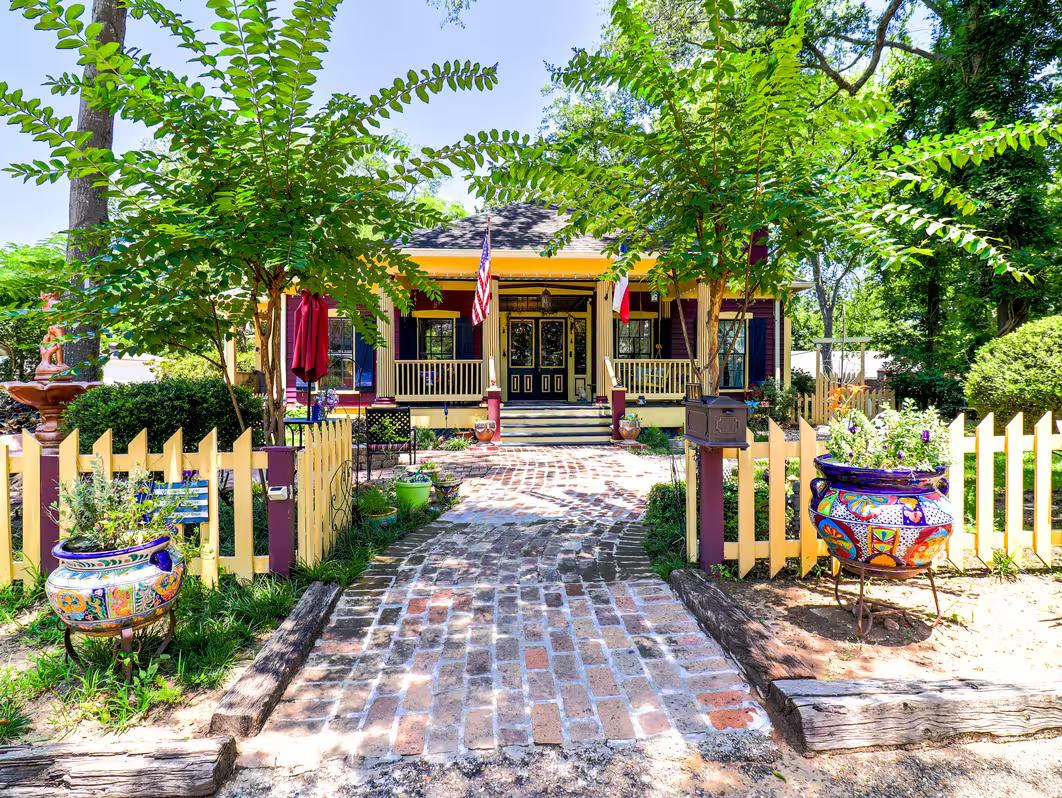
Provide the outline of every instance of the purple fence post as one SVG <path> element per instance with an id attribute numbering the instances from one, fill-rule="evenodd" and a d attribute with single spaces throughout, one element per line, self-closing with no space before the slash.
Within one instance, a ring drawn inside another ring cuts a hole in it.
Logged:
<path id="1" fill-rule="evenodd" d="M 52 549 L 59 541 L 59 525 L 53 517 L 53 504 L 57 503 L 59 498 L 59 456 L 55 454 L 42 454 L 40 461 L 40 571 L 45 574 L 49 573 L 57 567 L 58 561 L 52 553 Z"/>
<path id="2" fill-rule="evenodd" d="M 268 500 L 269 569 L 272 573 L 288 577 L 295 562 L 295 506 L 294 485 L 296 448 L 289 446 L 263 447 L 268 456 L 268 484 L 270 488 L 283 487 L 288 489 L 287 498 L 282 500 Z"/>
<path id="3" fill-rule="evenodd" d="M 724 559 L 723 469 L 722 449 L 701 446 L 699 451 L 700 463 L 700 482 L 699 491 L 700 513 L 700 540 L 699 559 L 702 570 L 710 573 L 713 566 L 722 564 Z M 688 490 L 694 489 L 691 485 Z"/>

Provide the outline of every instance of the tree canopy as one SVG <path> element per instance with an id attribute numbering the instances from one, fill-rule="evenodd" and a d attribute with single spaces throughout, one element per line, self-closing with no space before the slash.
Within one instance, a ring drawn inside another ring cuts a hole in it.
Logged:
<path id="1" fill-rule="evenodd" d="M 495 67 L 455 60 L 409 71 L 367 98 L 341 93 L 321 98 L 313 92 L 340 0 L 298 0 L 287 19 L 262 0 L 208 0 L 214 19 L 207 37 L 178 13 L 153 0 L 127 0 L 130 16 L 152 21 L 175 37 L 198 74 L 183 75 L 156 64 L 149 54 L 99 41 L 100 25 L 82 22 L 84 6 L 59 0 L 13 0 L 12 7 L 57 38 L 57 48 L 78 50 L 80 65 L 95 64 L 95 78 L 67 72 L 47 81 L 55 95 L 79 94 L 84 101 L 149 129 L 155 144 L 121 153 L 91 146 L 86 134 L 74 132 L 73 121 L 19 90 L 0 83 L 0 115 L 50 148 L 49 158 L 9 167 L 14 174 L 39 183 L 91 175 L 115 212 L 108 222 L 76 233 L 80 249 L 99 252 L 79 265 L 89 287 L 64 301 L 63 315 L 115 331 L 113 348 L 120 352 L 157 351 L 181 342 L 191 350 L 216 345 L 231 329 L 252 323 L 266 381 L 266 434 L 281 441 L 284 397 L 280 339 L 282 295 L 295 286 L 331 295 L 369 340 L 375 340 L 382 294 L 404 307 L 412 287 L 434 296 L 437 289 L 401 249 L 411 231 L 443 222 L 447 209 L 419 200 L 420 183 L 484 164 L 494 146 L 519 140 L 509 132 L 480 133 L 439 149 L 417 149 L 380 130 L 382 123 L 414 101 L 427 102 L 442 91 L 490 90 L 498 80 Z"/>
<path id="2" fill-rule="evenodd" d="M 581 124 L 553 132 L 532 143 L 506 144 L 506 162 L 476 179 L 476 188 L 487 201 L 535 200 L 571 209 L 570 220 L 547 249 L 552 253 L 583 232 L 615 237 L 607 252 L 615 258 L 612 275 L 623 273 L 643 257 L 653 257 L 650 279 L 663 292 L 696 281 L 706 284 L 709 295 L 707 389 L 718 385 L 719 354 L 732 344 L 718 342 L 717 323 L 724 295 L 729 290 L 746 301 L 757 292 L 783 292 L 794 275 L 796 262 L 824 240 L 867 253 L 891 268 L 926 256 L 931 240 L 946 240 L 984 261 L 994 272 L 1005 273 L 1009 267 L 1000 247 L 962 220 L 977 207 L 960 189 L 940 179 L 955 168 L 983 162 L 1004 151 L 1042 146 L 1061 135 L 1058 127 L 1047 122 L 1018 123 L 917 139 L 891 148 L 875 146 L 897 115 L 885 96 L 873 90 L 839 97 L 832 80 L 801 65 L 809 4 L 796 1 L 783 33 L 768 32 L 750 43 L 748 28 L 738 28 L 731 0 L 704 0 L 702 36 L 678 59 L 658 37 L 637 1 L 617 0 L 611 5 L 612 38 L 596 51 L 577 50 L 567 64 L 553 70 L 553 85 L 578 98 L 626 97 L 630 102 L 618 111 L 610 98 L 606 108 L 584 114 Z M 755 261 L 749 257 L 751 242 L 767 234 L 769 257 Z M 910 202 L 914 196 L 934 197 L 948 213 L 932 213 Z"/>

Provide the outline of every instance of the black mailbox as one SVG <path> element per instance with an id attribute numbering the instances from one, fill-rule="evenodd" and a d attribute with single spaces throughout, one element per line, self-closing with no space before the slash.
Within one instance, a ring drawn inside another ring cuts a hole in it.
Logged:
<path id="1" fill-rule="evenodd" d="M 747 433 L 748 407 L 744 402 L 722 396 L 708 396 L 684 401 L 685 411 L 685 439 L 699 446 L 710 448 L 744 448 L 748 446 Z"/>

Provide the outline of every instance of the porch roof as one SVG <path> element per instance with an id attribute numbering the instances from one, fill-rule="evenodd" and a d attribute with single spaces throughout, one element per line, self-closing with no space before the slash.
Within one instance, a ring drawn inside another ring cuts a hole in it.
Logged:
<path id="1" fill-rule="evenodd" d="M 559 211 L 555 208 L 527 203 L 516 203 L 491 211 L 491 244 L 494 251 L 538 254 L 567 222 L 571 213 Z M 405 249 L 413 251 L 438 250 L 456 251 L 473 250 L 478 253 L 481 248 L 487 227 L 487 212 L 463 218 L 443 227 L 415 232 Z M 601 252 L 613 239 L 584 235 L 572 240 L 559 254 L 587 254 L 601 257 Z"/>

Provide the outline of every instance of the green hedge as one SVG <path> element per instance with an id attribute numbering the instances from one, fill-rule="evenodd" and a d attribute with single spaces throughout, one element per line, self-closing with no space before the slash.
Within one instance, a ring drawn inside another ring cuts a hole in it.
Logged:
<path id="1" fill-rule="evenodd" d="M 966 381 L 966 396 L 969 402 L 982 416 L 990 412 L 995 413 L 997 422 L 1004 425 L 1018 412 L 1024 412 L 1026 425 L 1030 427 L 1046 412 L 1062 411 L 1062 316 L 1053 316 L 1026 323 L 1011 333 L 986 343 L 977 353 Z"/>
<path id="2" fill-rule="evenodd" d="M 64 430 L 79 429 L 83 451 L 90 452 L 92 443 L 109 428 L 113 431 L 115 451 L 124 451 L 132 439 L 144 428 L 148 428 L 150 451 L 160 452 L 165 441 L 179 428 L 183 428 L 185 450 L 195 450 L 200 440 L 217 427 L 219 449 L 230 449 L 240 431 L 228 391 L 222 379 L 166 379 L 152 382 L 106 385 L 95 388 L 75 399 L 69 406 L 64 417 Z M 255 444 L 260 443 L 263 407 L 261 399 L 246 388 L 236 388 L 236 394 L 245 422 L 255 430 Z"/>

